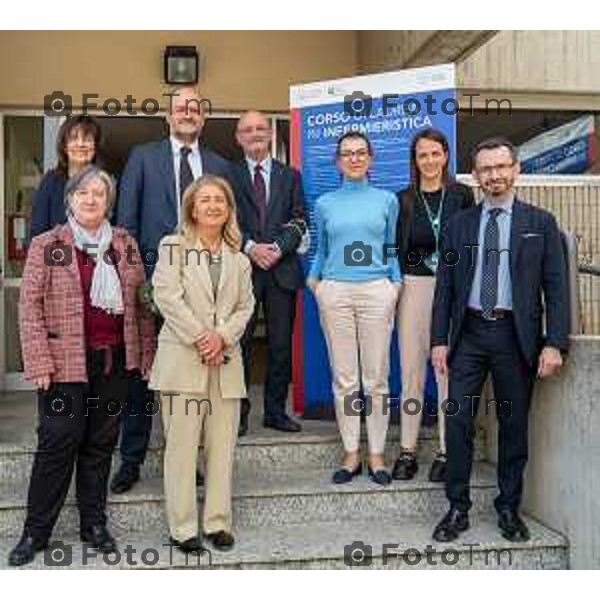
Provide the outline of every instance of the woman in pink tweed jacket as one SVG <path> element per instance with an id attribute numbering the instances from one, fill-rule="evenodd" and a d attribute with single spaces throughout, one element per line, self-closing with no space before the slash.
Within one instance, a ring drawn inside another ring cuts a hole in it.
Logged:
<path id="1" fill-rule="evenodd" d="M 112 178 L 95 166 L 89 166 L 69 180 L 65 189 L 68 222 L 34 238 L 29 249 L 21 287 L 19 310 L 19 326 L 26 378 L 34 382 L 38 390 L 38 443 L 29 486 L 28 507 L 22 538 L 9 556 L 9 563 L 14 566 L 29 563 L 47 544 L 76 470 L 76 493 L 80 516 L 80 538 L 103 552 L 115 551 L 116 544 L 106 527 L 106 507 L 107 485 L 113 450 L 117 440 L 119 413 L 126 408 L 128 371 L 139 370 L 147 380 L 152 365 L 155 345 L 153 317 L 138 301 L 138 290 L 144 281 L 144 269 L 136 243 L 125 230 L 111 227 L 107 219 L 116 195 Z"/>

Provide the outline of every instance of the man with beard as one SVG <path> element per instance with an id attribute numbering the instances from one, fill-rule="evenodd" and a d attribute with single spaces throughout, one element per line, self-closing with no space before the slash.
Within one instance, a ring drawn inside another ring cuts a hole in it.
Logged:
<path id="1" fill-rule="evenodd" d="M 555 218 L 549 212 L 522 202 L 515 197 L 514 182 L 520 171 L 517 155 L 512 143 L 503 139 L 491 139 L 478 144 L 473 153 L 473 175 L 484 193 L 483 202 L 454 216 L 449 222 L 442 241 L 442 260 L 438 270 L 433 308 L 431 338 L 433 364 L 437 371 L 450 377 L 446 438 L 448 455 L 446 493 L 451 508 L 434 530 L 433 539 L 442 542 L 452 541 L 469 528 L 468 512 L 471 506 L 469 487 L 473 453 L 474 419 L 477 413 L 481 389 L 489 373 L 492 377 L 498 425 L 498 494 L 495 503 L 501 535 L 512 542 L 529 540 L 529 530 L 518 514 L 522 494 L 523 474 L 528 455 L 528 414 L 534 381 L 551 375 L 560 369 L 569 341 L 569 300 L 565 258 L 561 236 Z"/>
<path id="2" fill-rule="evenodd" d="M 166 118 L 169 128 L 169 136 L 159 141 L 137 147 L 132 150 L 121 180 L 117 214 L 117 224 L 127 229 L 138 242 L 148 278 L 152 275 L 158 256 L 157 252 L 161 238 L 176 231 L 181 221 L 181 199 L 186 188 L 197 178 L 208 173 L 228 178 L 229 174 L 229 162 L 201 145 L 200 136 L 206 119 L 204 103 L 195 89 L 190 87 L 178 87 L 170 95 L 170 104 Z M 147 390 L 146 384 L 141 379 L 132 381 L 130 392 L 130 404 L 122 416 L 121 453 L 121 466 L 111 482 L 111 490 L 115 493 L 127 492 L 139 479 L 140 467 L 144 460 L 149 440 L 152 421 L 145 406 L 153 401 L 153 394 Z M 161 319 L 157 319 L 157 327 L 161 326 Z M 203 479 L 198 473 L 198 484 Z"/>

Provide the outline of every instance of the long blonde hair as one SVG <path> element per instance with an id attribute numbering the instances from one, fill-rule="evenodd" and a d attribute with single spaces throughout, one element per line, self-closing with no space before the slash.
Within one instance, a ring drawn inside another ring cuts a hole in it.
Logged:
<path id="1" fill-rule="evenodd" d="M 196 228 L 196 222 L 193 216 L 193 212 L 196 194 L 203 188 L 208 185 L 213 185 L 219 188 L 223 193 L 227 201 L 229 211 L 228 218 L 223 227 L 222 235 L 224 241 L 234 253 L 241 250 L 241 242 L 242 236 L 237 222 L 235 197 L 231 187 L 227 181 L 221 177 L 214 175 L 205 175 L 195 180 L 192 184 L 190 184 L 183 194 L 182 207 L 182 217 L 181 232 L 184 238 L 190 243 L 194 243 L 197 237 Z"/>

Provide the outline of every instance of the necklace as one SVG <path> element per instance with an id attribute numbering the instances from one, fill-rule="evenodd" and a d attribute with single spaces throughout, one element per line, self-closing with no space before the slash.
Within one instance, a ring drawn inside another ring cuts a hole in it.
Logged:
<path id="1" fill-rule="evenodd" d="M 439 262 L 439 245 L 441 226 L 441 217 L 446 193 L 446 189 L 442 188 L 441 198 L 437 212 L 434 216 L 429 205 L 429 203 L 424 197 L 421 190 L 417 190 L 417 195 L 423 204 L 425 208 L 435 241 L 435 252 L 428 255 L 423 258 L 425 266 L 434 274 L 436 273 Z"/>

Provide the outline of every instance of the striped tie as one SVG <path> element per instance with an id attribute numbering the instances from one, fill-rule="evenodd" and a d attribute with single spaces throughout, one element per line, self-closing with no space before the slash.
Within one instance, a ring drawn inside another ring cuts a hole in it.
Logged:
<path id="1" fill-rule="evenodd" d="M 499 240 L 499 228 L 497 220 L 498 215 L 503 211 L 499 208 L 494 208 L 489 211 L 484 236 L 484 245 L 482 259 L 480 299 L 483 317 L 487 319 L 491 319 L 497 303 L 498 293 Z"/>

